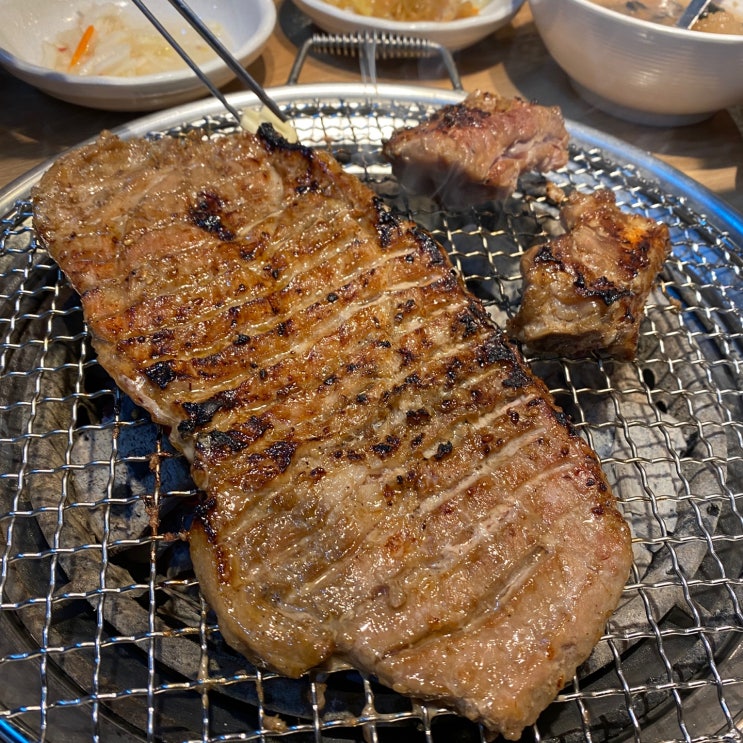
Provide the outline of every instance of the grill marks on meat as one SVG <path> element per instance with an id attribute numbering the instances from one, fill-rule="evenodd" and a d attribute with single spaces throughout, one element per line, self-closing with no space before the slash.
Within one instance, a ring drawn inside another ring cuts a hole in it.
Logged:
<path id="1" fill-rule="evenodd" d="M 519 176 L 526 171 L 546 172 L 564 166 L 568 160 L 568 135 L 559 108 L 541 106 L 518 99 L 508 99 L 488 92 L 474 91 L 460 103 L 443 107 L 418 126 L 397 130 L 383 146 L 383 154 L 390 161 L 395 176 L 409 190 L 416 193 L 431 194 L 447 206 L 460 208 L 491 199 L 504 200 L 516 189 Z"/>
<path id="2" fill-rule="evenodd" d="M 562 205 L 560 219 L 567 233 L 523 253 L 520 267 L 524 282 L 521 305 L 509 325 L 509 332 L 534 352 L 578 356 L 598 352 L 623 360 L 635 358 L 640 327 L 649 292 L 671 250 L 667 226 L 642 216 L 624 212 L 617 206 L 612 191 L 604 190 L 590 195 L 573 192 Z"/>
<path id="3" fill-rule="evenodd" d="M 374 194 L 327 155 L 283 142 L 266 130 L 207 141 L 196 139 L 122 142 L 110 135 L 57 161 L 34 192 L 36 229 L 79 292 L 100 362 L 126 391 L 172 431 L 172 439 L 191 458 L 194 481 L 206 493 L 190 536 L 192 558 L 201 587 L 228 642 L 248 657 L 292 677 L 314 668 L 351 664 L 405 694 L 441 701 L 513 739 L 535 719 L 592 649 L 623 589 L 631 560 L 628 527 L 619 514 L 595 456 L 551 402 L 547 391 L 455 274 L 442 248 L 414 224 L 387 211 Z"/>

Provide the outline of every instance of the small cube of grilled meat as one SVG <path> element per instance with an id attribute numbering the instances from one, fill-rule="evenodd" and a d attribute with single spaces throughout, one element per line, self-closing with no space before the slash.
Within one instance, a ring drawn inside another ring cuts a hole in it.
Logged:
<path id="1" fill-rule="evenodd" d="M 516 189 L 520 175 L 528 171 L 547 172 L 564 166 L 568 160 L 568 136 L 562 115 L 557 107 L 545 107 L 516 98 L 510 99 L 489 92 L 475 91 L 467 96 L 461 103 L 445 106 L 420 125 L 396 131 L 383 146 L 383 154 L 392 165 L 393 173 L 404 187 L 415 193 L 430 194 L 446 206 L 460 208 L 493 199 L 504 200 Z"/>
<path id="2" fill-rule="evenodd" d="M 109 135 L 58 160 L 34 191 L 36 230 L 79 292 L 99 361 L 126 391 L 172 431 L 172 441 L 190 457 L 194 481 L 205 493 L 189 538 L 198 581 L 227 642 L 251 659 L 288 676 L 297 676 L 314 667 L 354 666 L 404 694 L 446 703 L 495 732 L 514 738 L 537 717 L 591 651 L 622 592 L 631 560 L 630 535 L 593 451 L 569 426 L 548 392 L 456 274 L 444 250 L 421 227 L 389 211 L 375 194 L 324 152 L 291 144 L 264 128 L 257 135 L 124 141 Z"/>
<path id="3" fill-rule="evenodd" d="M 636 356 L 641 321 L 649 293 L 670 251 L 670 240 L 667 226 L 646 217 L 621 210 L 616 204 L 613 192 L 603 189 L 590 195 L 573 192 L 562 205 L 560 217 L 566 233 L 524 252 L 520 264 L 524 284 L 520 307 L 508 326 L 509 333 L 532 352 L 577 357 L 597 352 L 620 360 L 630 360 Z"/>

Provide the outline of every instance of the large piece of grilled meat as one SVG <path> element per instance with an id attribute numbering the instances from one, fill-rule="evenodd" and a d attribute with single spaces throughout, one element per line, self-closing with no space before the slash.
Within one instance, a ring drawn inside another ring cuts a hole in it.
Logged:
<path id="1" fill-rule="evenodd" d="M 490 92 L 477 90 L 469 94 L 462 102 L 443 107 L 417 126 L 397 129 L 383 146 L 383 154 L 390 163 L 397 180 L 411 192 L 431 195 L 448 207 L 462 208 L 491 199 L 501 200 L 509 196 L 516 189 L 519 177 L 527 171 L 547 172 L 564 166 L 568 160 L 568 135 L 561 111 L 556 107 L 546 107 L 517 98 L 506 98 Z"/>
<path id="2" fill-rule="evenodd" d="M 640 327 L 649 293 L 670 251 L 668 227 L 644 216 L 624 211 L 617 206 L 613 192 L 605 189 L 591 194 L 572 193 L 562 205 L 559 215 L 566 233 L 524 252 L 520 266 L 524 282 L 521 302 L 517 315 L 509 322 L 509 332 L 532 352 L 578 357 L 596 352 L 622 360 L 631 360 L 637 352 Z"/>
<path id="3" fill-rule="evenodd" d="M 191 458 L 194 481 L 206 494 L 189 539 L 200 588 L 216 612 L 224 638 L 251 659 L 292 677 L 316 667 L 350 664 L 402 693 L 440 701 L 512 739 L 534 720 L 590 652 L 622 591 L 631 559 L 628 528 L 617 509 L 594 453 L 569 427 L 547 392 L 455 274 L 442 248 L 416 225 L 389 212 L 375 194 L 323 152 L 287 143 L 265 127 L 258 135 L 126 141 L 108 135 L 58 160 L 34 191 L 35 227 L 80 295 L 99 360 L 121 387 L 171 431 L 174 442 Z"/>

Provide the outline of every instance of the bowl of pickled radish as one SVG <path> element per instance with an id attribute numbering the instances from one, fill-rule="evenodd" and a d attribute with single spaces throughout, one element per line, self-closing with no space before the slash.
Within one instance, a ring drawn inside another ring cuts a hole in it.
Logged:
<path id="1" fill-rule="evenodd" d="M 0 26 L 0 64 L 16 77 L 52 96 L 81 106 L 118 111 L 154 111 L 209 96 L 209 90 L 182 57 L 131 0 L 86 0 L 82 2 L 49 2 L 45 0 L 2 0 L 3 22 Z M 246 67 L 260 55 L 275 26 L 276 10 L 274 0 L 189 0 L 189 6 L 241 64 Z M 146 5 L 181 48 L 214 85 L 221 88 L 235 77 L 228 67 L 167 0 L 147 0 Z"/>

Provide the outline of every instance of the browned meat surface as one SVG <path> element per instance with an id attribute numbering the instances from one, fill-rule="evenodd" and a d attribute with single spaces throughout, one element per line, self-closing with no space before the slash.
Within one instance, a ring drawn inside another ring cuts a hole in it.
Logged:
<path id="1" fill-rule="evenodd" d="M 520 174 L 529 171 L 547 172 L 563 166 L 568 162 L 568 136 L 561 113 L 557 107 L 544 107 L 518 99 L 509 99 L 487 92 L 475 91 L 458 104 L 446 106 L 418 126 L 398 130 L 383 146 L 383 154 L 391 162 L 394 175 L 409 191 L 433 195 L 446 206 L 464 207 L 492 199 L 503 200 L 515 190 Z"/>
<path id="2" fill-rule="evenodd" d="M 442 248 L 414 224 L 390 213 L 374 194 L 324 153 L 288 144 L 266 131 L 208 140 L 121 141 L 109 135 L 58 160 L 34 191 L 36 229 L 79 293 L 100 361 L 126 391 L 173 431 L 173 441 L 191 457 L 194 481 L 206 494 L 189 539 L 198 580 L 228 642 L 259 663 L 294 677 L 311 668 L 351 664 L 405 694 L 437 700 L 513 739 L 537 717 L 592 649 L 621 594 L 631 561 L 629 534 L 593 452 L 569 427 L 544 388 L 454 273 Z"/>
<path id="3" fill-rule="evenodd" d="M 561 220 L 566 232 L 542 245 L 535 246 L 522 255 L 521 268 L 524 283 L 521 303 L 518 312 L 509 325 L 509 333 L 535 353 L 558 354 L 575 357 L 597 352 L 622 360 L 635 358 L 640 327 L 649 293 L 671 249 L 667 227 L 643 216 L 622 211 L 617 205 L 612 191 L 603 190 L 591 195 L 572 193 L 561 208 Z"/>

